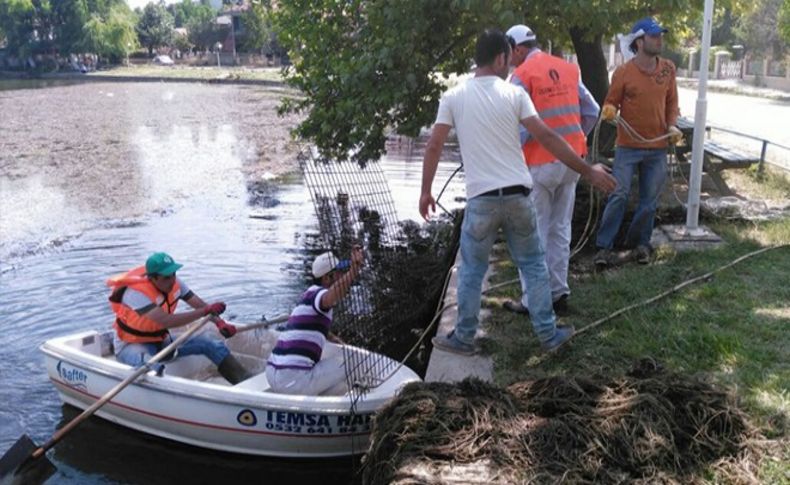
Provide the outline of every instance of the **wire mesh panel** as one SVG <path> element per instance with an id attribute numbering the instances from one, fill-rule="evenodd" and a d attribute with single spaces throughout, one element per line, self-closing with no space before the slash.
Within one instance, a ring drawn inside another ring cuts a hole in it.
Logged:
<path id="1" fill-rule="evenodd" d="M 369 163 L 363 166 L 353 162 L 340 162 L 323 159 L 311 150 L 302 152 L 299 163 L 313 201 L 325 250 L 331 250 L 340 258 L 348 258 L 353 244 L 362 246 L 366 256 L 361 272 L 348 294 L 333 310 L 333 329 L 346 343 L 373 351 L 368 354 L 346 352 L 346 374 L 353 396 L 359 396 L 396 370 L 392 360 L 380 358 L 379 353 L 400 361 L 417 341 L 419 333 L 435 313 L 442 287 L 442 282 L 455 254 L 453 225 L 437 223 L 422 227 L 411 221 L 399 222 L 394 201 L 384 174 L 378 163 Z"/>

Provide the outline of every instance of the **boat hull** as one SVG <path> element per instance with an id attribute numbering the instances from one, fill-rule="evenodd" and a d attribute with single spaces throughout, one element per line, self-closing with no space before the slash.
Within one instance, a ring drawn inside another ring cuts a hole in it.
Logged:
<path id="1" fill-rule="evenodd" d="M 290 396 L 268 392 L 264 372 L 234 387 L 225 383 L 205 382 L 166 373 L 161 378 L 150 372 L 142 376 L 96 412 L 97 416 L 126 427 L 161 437 L 205 448 L 252 455 L 287 457 L 331 457 L 364 453 L 367 448 L 372 418 L 376 411 L 392 399 L 402 385 L 419 379 L 409 368 L 401 367 L 392 377 L 372 391 L 357 397 L 353 411 L 350 396 Z M 82 409 L 87 408 L 131 373 L 131 368 L 90 350 L 100 348 L 108 336 L 93 331 L 49 341 L 42 346 L 48 374 L 64 402 Z M 176 361 L 182 369 L 204 367 L 207 360 L 201 356 L 182 357 Z"/>

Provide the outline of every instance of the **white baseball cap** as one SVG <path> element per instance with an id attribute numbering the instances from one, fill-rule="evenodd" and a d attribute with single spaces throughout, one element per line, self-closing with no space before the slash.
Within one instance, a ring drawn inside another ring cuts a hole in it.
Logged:
<path id="1" fill-rule="evenodd" d="M 347 270 L 350 266 L 350 260 L 340 260 L 331 252 L 325 252 L 316 257 L 312 265 L 312 273 L 315 278 L 320 278 L 334 270 Z"/>
<path id="2" fill-rule="evenodd" d="M 522 24 L 518 24 L 511 27 L 506 33 L 506 35 L 513 39 L 516 45 L 522 44 L 522 43 L 530 41 L 535 41 L 536 37 L 532 30 L 527 26 Z"/>

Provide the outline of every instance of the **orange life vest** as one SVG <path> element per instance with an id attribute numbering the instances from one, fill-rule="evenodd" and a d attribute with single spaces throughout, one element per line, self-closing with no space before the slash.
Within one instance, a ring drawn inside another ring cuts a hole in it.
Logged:
<path id="1" fill-rule="evenodd" d="M 539 51 L 529 56 L 514 72 L 529 94 L 541 120 L 565 139 L 576 153 L 583 157 L 587 152 L 585 135 L 581 126 L 580 106 L 578 89 L 580 74 L 576 66 L 556 57 Z M 552 162 L 558 159 L 533 138 L 522 146 L 527 165 L 534 166 Z"/>
<path id="2" fill-rule="evenodd" d="M 177 279 L 167 296 L 156 288 L 145 275 L 145 267 L 141 266 L 124 273 L 114 276 L 107 280 L 107 285 L 113 289 L 109 299 L 111 307 L 116 316 L 114 327 L 119 338 L 124 342 L 141 343 L 162 342 L 168 334 L 168 330 L 158 323 L 144 315 L 140 315 L 133 309 L 122 303 L 123 294 L 128 289 L 132 289 L 142 293 L 149 298 L 151 302 L 171 314 L 175 312 L 180 294 L 180 286 Z"/>

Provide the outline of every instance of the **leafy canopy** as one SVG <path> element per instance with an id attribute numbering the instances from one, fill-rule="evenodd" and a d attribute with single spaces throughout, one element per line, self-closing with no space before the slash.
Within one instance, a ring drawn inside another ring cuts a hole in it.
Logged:
<path id="1" fill-rule="evenodd" d="M 148 48 L 150 54 L 154 48 L 164 45 L 169 45 L 173 39 L 174 19 L 163 3 L 148 3 L 143 10 L 137 26 L 137 30 L 139 37 L 141 43 Z"/>
<path id="2" fill-rule="evenodd" d="M 255 51 L 260 51 L 271 43 L 273 34 L 272 24 L 270 12 L 270 6 L 259 1 L 251 4 L 250 8 L 242 14 L 242 23 L 245 27 L 243 42 L 246 50 Z"/>
<path id="3" fill-rule="evenodd" d="M 700 13 L 701 3 L 684 0 L 632 0 L 613 2 L 606 0 L 431 0 L 282 0 L 274 13 L 279 39 L 289 52 L 294 67 L 286 72 L 288 84 L 302 91 L 304 98 L 287 100 L 281 111 L 304 111 L 308 115 L 295 131 L 297 135 L 314 142 L 324 156 L 334 159 L 353 159 L 361 163 L 379 158 L 383 152 L 387 131 L 391 126 L 401 134 L 416 135 L 420 128 L 431 123 L 447 77 L 469 72 L 476 35 L 485 28 L 494 27 L 504 30 L 516 23 L 525 23 L 535 30 L 541 44 L 553 39 L 556 44 L 568 45 L 572 29 L 589 42 L 619 32 L 627 31 L 635 20 L 650 14 L 660 15 L 661 21 L 670 24 Z M 596 74 L 606 77 L 604 65 Z"/>
<path id="4" fill-rule="evenodd" d="M 780 12 L 779 24 L 780 34 L 786 43 L 790 45 L 790 0 L 784 0 Z"/>
<path id="5" fill-rule="evenodd" d="M 127 49 L 130 42 L 136 47 L 137 40 L 128 34 L 133 28 L 136 19 L 124 0 L 0 0 L 0 32 L 4 33 L 8 49 L 12 54 L 24 57 L 39 53 L 59 53 L 64 55 L 89 51 L 108 56 L 119 55 Z"/>
<path id="6" fill-rule="evenodd" d="M 439 0 L 427 2 L 420 0 L 343 1 L 323 0 L 292 0 L 280 3 L 275 15 L 279 40 L 289 51 L 293 65 L 287 81 L 304 94 L 304 98 L 290 100 L 283 109 L 310 112 L 305 120 L 296 130 L 299 136 L 313 140 L 324 156 L 346 160 L 354 149 L 352 158 L 361 162 L 379 158 L 383 150 L 387 126 L 396 126 L 401 133 L 415 134 L 435 116 L 436 101 L 444 88 L 439 76 L 468 71 L 475 34 L 485 26 L 503 24 L 516 18 L 508 8 L 515 2 L 504 0 L 479 1 Z"/>
<path id="7" fill-rule="evenodd" d="M 136 18 L 126 5 L 114 5 L 104 17 L 98 14 L 93 14 L 83 28 L 84 38 L 82 44 L 85 51 L 91 52 L 117 60 L 134 51 L 139 45 L 135 27 Z"/>

